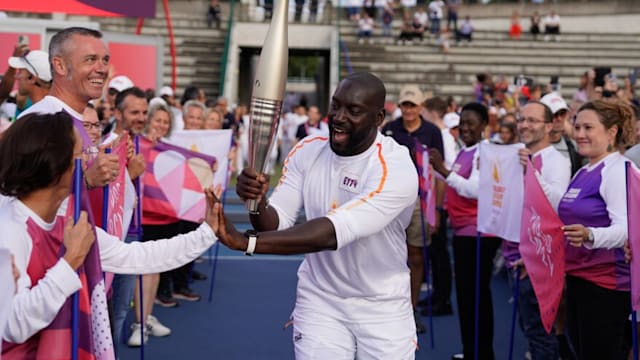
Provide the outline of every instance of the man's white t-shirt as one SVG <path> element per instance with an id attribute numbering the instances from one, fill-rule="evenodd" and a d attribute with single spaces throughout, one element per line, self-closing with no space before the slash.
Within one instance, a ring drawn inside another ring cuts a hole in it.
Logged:
<path id="1" fill-rule="evenodd" d="M 70 114 L 73 117 L 79 120 L 83 119 L 82 115 L 73 109 L 61 100 L 53 96 L 47 95 L 41 100 L 30 107 L 20 114 L 19 119 L 23 117 L 28 114 L 36 113 L 47 114 L 52 114 L 63 110 Z"/>
<path id="2" fill-rule="evenodd" d="M 326 217 L 334 224 L 338 250 L 307 254 L 299 269 L 296 310 L 321 312 L 335 318 L 366 322 L 406 318 L 412 315 L 405 229 L 409 224 L 418 190 L 417 174 L 406 147 L 399 145 L 391 138 L 378 134 L 373 145 L 363 153 L 347 157 L 338 156 L 331 149 L 327 137 L 309 136 L 300 141 L 297 148 L 289 154 L 280 184 L 275 189 L 268 203 L 278 212 L 280 230 L 294 225 L 299 209 L 304 207 L 307 219 Z"/>

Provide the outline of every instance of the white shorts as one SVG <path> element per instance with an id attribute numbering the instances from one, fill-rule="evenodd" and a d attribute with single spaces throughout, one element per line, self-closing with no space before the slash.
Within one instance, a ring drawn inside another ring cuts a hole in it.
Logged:
<path id="1" fill-rule="evenodd" d="M 302 310 L 298 308 L 294 312 L 295 316 L 293 320 L 293 339 L 295 351 L 295 359 L 300 360 L 324 360 L 328 359 L 337 360 L 363 360 L 367 359 L 414 360 L 417 347 L 417 339 L 414 320 L 412 316 L 405 319 L 375 323 L 357 323 L 338 320 L 319 312 Z"/>

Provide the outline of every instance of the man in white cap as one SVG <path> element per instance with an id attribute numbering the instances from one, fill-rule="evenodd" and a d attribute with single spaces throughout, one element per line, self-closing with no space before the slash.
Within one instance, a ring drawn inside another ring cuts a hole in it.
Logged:
<path id="1" fill-rule="evenodd" d="M 569 107 L 563 98 L 559 94 L 552 92 L 547 94 L 540 99 L 540 102 L 549 107 L 553 115 L 553 127 L 550 134 L 550 142 L 561 154 L 570 159 L 571 163 L 572 175 L 576 173 L 579 168 L 583 165 L 583 158 L 577 153 L 576 144 L 566 133 L 567 120 Z"/>
<path id="2" fill-rule="evenodd" d="M 158 96 L 162 98 L 166 103 L 169 107 L 173 114 L 174 122 L 174 129 L 178 128 L 179 129 L 184 129 L 184 124 L 182 116 L 182 111 L 179 106 L 179 104 L 175 97 L 175 93 L 170 86 L 164 86 L 158 91 Z"/>
<path id="3" fill-rule="evenodd" d="M 51 73 L 48 58 L 48 53 L 40 50 L 27 51 L 21 56 L 11 56 L 8 61 L 10 67 L 16 69 L 15 79 L 18 85 L 18 94 L 29 99 L 22 110 L 26 109 L 30 105 L 39 101 L 47 95 L 51 86 Z"/>

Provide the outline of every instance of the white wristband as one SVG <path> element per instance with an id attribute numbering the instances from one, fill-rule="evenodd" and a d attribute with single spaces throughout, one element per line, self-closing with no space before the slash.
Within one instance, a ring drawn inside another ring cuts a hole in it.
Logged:
<path id="1" fill-rule="evenodd" d="M 250 256 L 252 256 L 255 250 L 258 235 L 254 232 L 255 233 L 249 233 L 248 236 L 248 245 L 246 250 L 245 251 L 245 255 Z"/>

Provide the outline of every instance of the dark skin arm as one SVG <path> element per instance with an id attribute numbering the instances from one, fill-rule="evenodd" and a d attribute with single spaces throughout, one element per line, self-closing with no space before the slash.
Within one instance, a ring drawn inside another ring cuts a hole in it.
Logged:
<path id="1" fill-rule="evenodd" d="M 275 231 L 279 223 L 278 216 L 275 210 L 267 205 L 265 198 L 268 187 L 268 177 L 264 175 L 257 175 L 253 169 L 245 168 L 238 177 L 236 190 L 240 198 L 244 200 L 253 199 L 259 199 L 258 214 L 252 214 L 249 219 L 256 230 L 260 231 L 256 245 L 255 253 L 293 255 L 328 250 L 335 250 L 337 246 L 335 229 L 331 221 L 324 217 L 311 220 L 302 224 L 297 225 L 285 230 Z M 216 234 L 222 243 L 232 249 L 242 251 L 246 250 L 248 245 L 248 239 L 233 226 L 225 217 L 222 208 L 218 207 L 213 210 L 218 212 L 219 227 Z"/>
<path id="2" fill-rule="evenodd" d="M 429 152 L 430 158 L 430 162 L 432 165 L 435 171 L 439 173 L 446 179 L 450 173 L 450 171 L 446 169 L 442 155 L 437 149 L 436 149 L 431 148 Z"/>
<path id="3" fill-rule="evenodd" d="M 279 221 L 276 210 L 267 205 L 266 196 L 269 186 L 269 179 L 268 175 L 261 174 L 257 174 L 255 169 L 245 168 L 237 179 L 236 191 L 239 197 L 244 201 L 255 199 L 259 199 L 258 214 L 250 214 L 250 220 L 253 227 L 259 231 L 277 230 Z"/>

